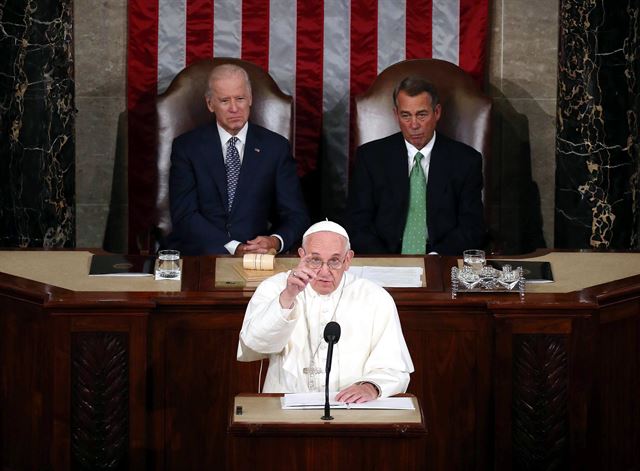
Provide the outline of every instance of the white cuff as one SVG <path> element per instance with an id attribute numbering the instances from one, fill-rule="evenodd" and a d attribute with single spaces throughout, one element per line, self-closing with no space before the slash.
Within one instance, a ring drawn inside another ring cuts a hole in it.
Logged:
<path id="1" fill-rule="evenodd" d="M 240 242 L 235 240 L 231 240 L 231 241 L 224 245 L 224 246 L 228 251 L 230 254 L 234 255 L 237 248 L 241 243 Z"/>
<path id="2" fill-rule="evenodd" d="M 280 242 L 280 248 L 277 252 L 277 253 L 281 253 L 284 246 L 284 244 L 283 240 L 281 236 L 277 234 L 271 234 L 271 236 L 276 237 Z"/>

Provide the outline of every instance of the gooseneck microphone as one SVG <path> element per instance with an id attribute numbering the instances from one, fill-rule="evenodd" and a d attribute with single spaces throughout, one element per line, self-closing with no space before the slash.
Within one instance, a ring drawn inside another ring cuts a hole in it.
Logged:
<path id="1" fill-rule="evenodd" d="M 328 343 L 328 347 L 325 372 L 326 370 L 325 387 L 325 401 L 324 416 L 320 418 L 323 420 L 333 420 L 333 418 L 330 414 L 329 391 L 329 379 L 332 361 L 333 348 L 340 338 L 341 332 L 340 326 L 336 321 L 331 321 L 326 326 L 324 330 L 324 340 Z"/>

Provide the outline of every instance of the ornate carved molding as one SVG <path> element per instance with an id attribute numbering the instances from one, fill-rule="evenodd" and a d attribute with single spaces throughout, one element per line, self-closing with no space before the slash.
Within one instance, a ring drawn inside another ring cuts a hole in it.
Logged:
<path id="1" fill-rule="evenodd" d="M 513 382 L 512 425 L 513 451 L 513 469 L 524 470 L 563 470 L 569 467 L 568 459 L 569 451 L 567 404 L 568 372 L 566 337 L 558 335 L 515 335 L 513 342 Z"/>
<path id="2" fill-rule="evenodd" d="M 129 341 L 127 333 L 85 332 L 72 333 L 71 370 L 71 453 L 72 470 L 113 470 L 128 469 L 127 462 L 129 443 Z"/>

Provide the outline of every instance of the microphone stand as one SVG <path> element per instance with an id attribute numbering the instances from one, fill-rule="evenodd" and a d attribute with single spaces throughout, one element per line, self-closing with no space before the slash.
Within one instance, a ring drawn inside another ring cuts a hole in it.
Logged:
<path id="1" fill-rule="evenodd" d="M 333 420 L 333 418 L 330 414 L 329 388 L 329 379 L 331 367 L 333 348 L 335 342 L 332 338 L 328 343 L 328 347 L 326 364 L 325 393 L 325 398 L 324 415 L 320 420 Z"/>
<path id="2" fill-rule="evenodd" d="M 331 321 L 326 326 L 324 332 L 324 339 L 328 344 L 326 363 L 325 372 L 326 370 L 325 385 L 325 400 L 324 415 L 320 420 L 333 420 L 333 418 L 330 414 L 329 389 L 329 379 L 332 362 L 332 357 L 334 344 L 340 339 L 341 331 L 340 325 L 336 321 Z"/>

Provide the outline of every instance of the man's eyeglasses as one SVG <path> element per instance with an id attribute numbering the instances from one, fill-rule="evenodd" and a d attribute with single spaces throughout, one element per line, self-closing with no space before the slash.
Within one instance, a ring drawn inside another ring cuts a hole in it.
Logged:
<path id="1" fill-rule="evenodd" d="M 324 264 L 326 263 L 329 269 L 334 270 L 338 270 L 342 268 L 345 259 L 333 258 L 325 262 L 319 258 L 315 257 L 307 260 L 306 263 L 311 269 L 317 270 L 321 269 Z"/>

